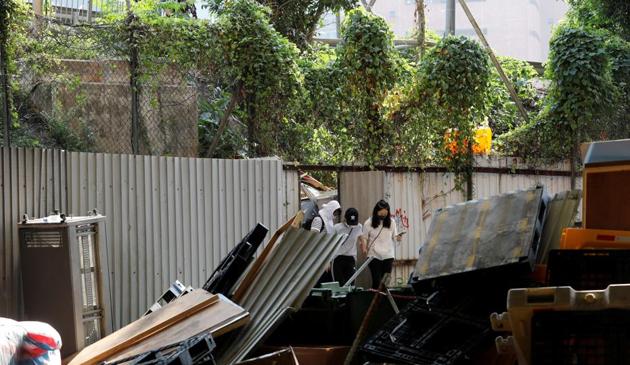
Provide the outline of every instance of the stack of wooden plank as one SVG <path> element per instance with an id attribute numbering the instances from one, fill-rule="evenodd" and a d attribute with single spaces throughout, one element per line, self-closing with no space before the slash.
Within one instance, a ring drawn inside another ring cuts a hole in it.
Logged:
<path id="1" fill-rule="evenodd" d="M 183 296 L 154 312 L 141 318 L 82 350 L 71 359 L 69 365 L 98 364 L 104 361 L 115 361 L 138 355 L 169 345 L 179 343 L 191 337 L 204 333 L 209 333 L 215 338 L 245 325 L 249 320 L 249 313 L 222 295 L 211 294 L 202 289 L 197 289 L 187 295 Z"/>

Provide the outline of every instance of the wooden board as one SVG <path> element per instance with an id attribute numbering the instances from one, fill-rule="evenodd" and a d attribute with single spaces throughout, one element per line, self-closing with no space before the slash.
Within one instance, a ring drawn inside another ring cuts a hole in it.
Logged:
<path id="1" fill-rule="evenodd" d="M 163 347 L 172 344 L 178 343 L 197 335 L 208 332 L 215 338 L 242 326 L 249 322 L 249 313 L 220 294 L 219 302 L 202 310 L 147 339 L 111 357 L 108 361 L 117 361 Z"/>
<path id="2" fill-rule="evenodd" d="M 96 364 L 164 330 L 190 316 L 214 304 L 219 300 L 218 296 L 201 289 L 198 289 L 172 302 L 156 311 L 133 322 L 119 330 L 93 344 L 87 347 L 80 352 L 70 361 L 69 365 Z"/>

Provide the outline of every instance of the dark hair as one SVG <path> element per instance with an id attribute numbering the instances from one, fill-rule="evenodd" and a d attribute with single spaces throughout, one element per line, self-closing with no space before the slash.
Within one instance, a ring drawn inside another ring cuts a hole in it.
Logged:
<path id="1" fill-rule="evenodd" d="M 359 214 L 356 208 L 348 208 L 345 213 L 344 217 L 346 221 L 349 225 L 357 225 L 359 221 Z"/>
<path id="2" fill-rule="evenodd" d="M 391 216 L 390 207 L 388 203 L 383 200 L 379 200 L 374 207 L 372 216 L 371 225 L 373 228 L 377 228 L 379 225 L 378 211 L 385 209 L 387 210 L 387 215 L 383 221 L 383 227 L 390 228 L 391 224 Z"/>

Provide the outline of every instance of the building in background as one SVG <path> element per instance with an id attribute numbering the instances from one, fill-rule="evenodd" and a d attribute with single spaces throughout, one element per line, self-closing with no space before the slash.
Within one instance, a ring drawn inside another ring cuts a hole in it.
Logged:
<path id="1" fill-rule="evenodd" d="M 551 36 L 553 27 L 563 18 L 569 6 L 561 0 L 467 0 L 468 5 L 492 48 L 500 55 L 509 56 L 524 60 L 541 62 L 546 60 L 549 52 L 549 40 Z M 415 30 L 415 0 L 377 0 L 373 8 L 373 12 L 383 17 L 389 24 L 397 38 L 407 38 L 412 37 Z M 427 27 L 441 35 L 445 33 L 446 15 L 446 0 L 425 0 Z M 475 31 L 465 15 L 462 8 L 457 3 L 456 8 L 456 34 L 468 36 L 476 38 Z M 327 15 L 323 20 L 323 26 L 320 30 L 319 36 L 323 38 L 337 38 L 335 19 L 335 15 Z"/>

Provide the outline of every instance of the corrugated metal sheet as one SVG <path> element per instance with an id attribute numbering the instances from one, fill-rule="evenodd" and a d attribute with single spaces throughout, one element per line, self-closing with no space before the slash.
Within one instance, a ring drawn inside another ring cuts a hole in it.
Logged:
<path id="1" fill-rule="evenodd" d="M 290 228 L 272 250 L 269 256 L 239 304 L 249 312 L 252 320 L 242 330 L 221 356 L 219 363 L 224 364 L 232 364 L 245 359 L 248 354 L 287 312 L 288 308 L 294 306 L 299 307 L 307 292 L 314 286 L 343 240 L 343 236 L 338 235 L 320 234 L 300 229 Z"/>
<path id="2" fill-rule="evenodd" d="M 385 198 L 385 173 L 381 171 L 368 171 L 364 172 L 341 172 L 339 175 L 339 200 L 343 210 L 353 207 L 357 209 L 359 213 L 359 219 L 362 224 L 371 216 L 373 208 L 377 201 Z"/>
<path id="3" fill-rule="evenodd" d="M 550 250 L 560 248 L 560 241 L 563 229 L 572 226 L 575 221 L 582 194 L 580 190 L 575 190 L 571 191 L 567 191 L 556 194 L 550 201 L 540 244 L 540 252 L 538 256 L 540 264 L 547 264 L 549 253 Z"/>
<path id="4" fill-rule="evenodd" d="M 340 182 L 340 201 L 343 208 L 353 205 L 366 205 L 365 214 L 370 214 L 374 203 L 382 196 L 389 200 L 394 214 L 397 207 L 406 207 L 409 219 L 409 233 L 397 247 L 396 258 L 400 260 L 393 270 L 393 279 L 395 283 L 405 283 L 414 267 L 413 260 L 417 259 L 417 250 L 422 243 L 431 224 L 433 213 L 438 209 L 466 201 L 464 192 L 456 190 L 454 175 L 447 173 L 389 172 L 373 171 L 371 172 L 341 172 L 339 176 Z M 480 199 L 519 190 L 529 189 L 538 185 L 544 185 L 546 191 L 550 196 L 563 191 L 570 190 L 570 178 L 565 176 L 531 175 L 485 172 L 474 173 L 474 199 Z M 476 166 L 484 168 L 523 169 L 528 168 L 520 158 L 477 157 Z M 564 162 L 550 166 L 544 166 L 545 171 L 569 171 L 569 165 Z M 577 189 L 583 184 L 580 178 L 576 180 Z M 422 217 L 421 224 L 416 217 Z"/>
<path id="5" fill-rule="evenodd" d="M 425 239 L 425 229 L 422 217 L 423 212 L 422 193 L 422 182 L 421 175 L 416 173 L 385 173 L 385 200 L 389 202 L 394 219 L 397 224 L 398 230 L 408 232 L 403 237 L 401 242 L 395 245 L 395 255 L 397 260 L 405 260 L 416 259 L 418 256 L 418 250 Z"/>
<path id="6" fill-rule="evenodd" d="M 33 150 L 3 149 L 2 157 L 3 185 L 3 242 L 2 260 L 10 265 L 3 266 L 2 305 L 0 315 L 17 315 L 18 267 L 16 224 L 20 215 L 25 212 L 32 216 L 42 216 L 57 207 L 71 215 L 84 215 L 93 207 L 108 217 L 107 232 L 114 295 L 115 325 L 119 327 L 140 316 L 175 279 L 196 287 L 201 286 L 220 261 L 259 220 L 273 230 L 299 210 L 298 181 L 296 172 L 282 170 L 282 162 L 276 159 L 230 160 L 104 154 Z"/>
<path id="7" fill-rule="evenodd" d="M 474 188 L 473 199 L 480 199 L 509 192 L 529 189 L 538 185 L 543 185 L 547 193 L 552 196 L 560 192 L 570 190 L 570 178 L 566 176 L 520 175 L 488 173 L 475 173 L 473 179 Z M 425 173 L 423 177 L 424 184 L 423 189 L 425 205 L 425 217 L 424 221 L 426 230 L 430 227 L 431 219 L 433 212 L 438 209 L 465 201 L 465 193 L 456 190 L 452 174 L 434 173 Z M 576 179 L 576 185 L 581 187 L 581 179 Z"/>

